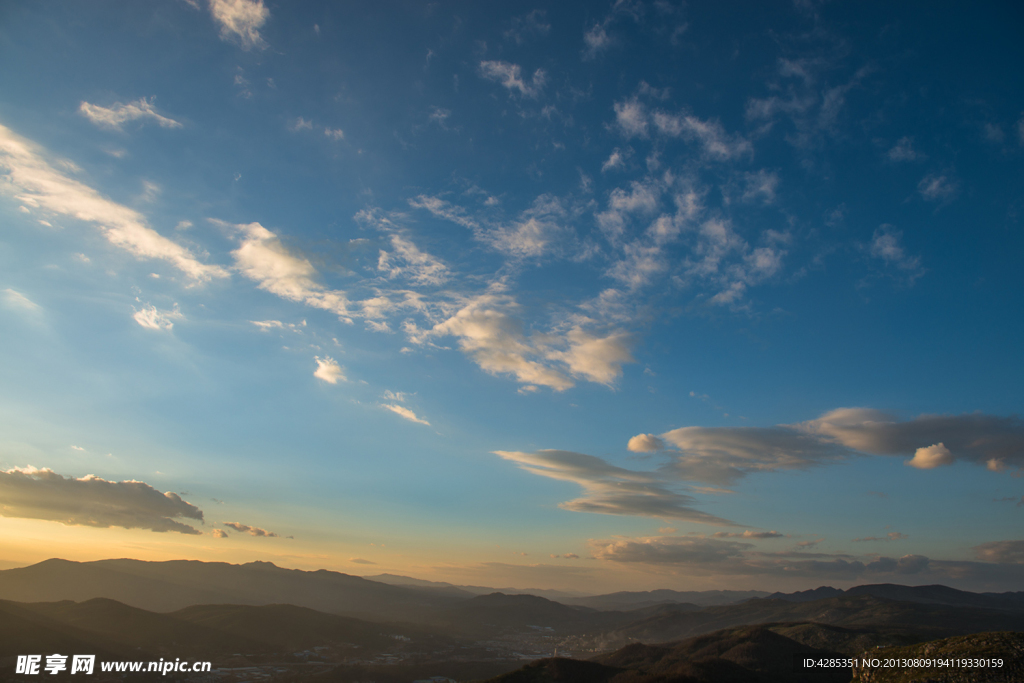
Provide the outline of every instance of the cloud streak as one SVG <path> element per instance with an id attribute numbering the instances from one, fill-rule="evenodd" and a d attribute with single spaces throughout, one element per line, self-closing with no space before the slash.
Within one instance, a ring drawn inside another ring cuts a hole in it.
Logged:
<path id="1" fill-rule="evenodd" d="M 164 237 L 148 226 L 145 218 L 138 212 L 101 196 L 96 190 L 58 170 L 48 161 L 46 153 L 35 144 L 18 136 L 6 127 L 0 126 L 0 168 L 7 174 L 0 184 L 0 191 L 13 197 L 32 210 L 75 219 L 95 225 L 110 243 L 139 259 L 152 259 L 166 261 L 178 269 L 194 282 L 205 282 L 215 278 L 228 278 L 228 272 L 219 266 L 203 264 L 186 248 Z M 68 162 L 60 162 L 61 166 L 68 167 Z"/>
<path id="2" fill-rule="evenodd" d="M 968 582 L 997 584 L 1024 578 L 1024 541 L 1003 541 L 984 544 L 975 548 L 976 555 L 985 561 L 936 560 L 922 555 L 908 554 L 898 558 L 883 556 L 856 556 L 839 553 L 821 553 L 803 550 L 764 551 L 749 542 L 700 537 L 655 536 L 634 538 L 592 539 L 588 544 L 595 559 L 613 563 L 638 566 L 684 576 L 728 576 L 795 577 L 832 580 L 906 583 L 911 580 L 914 584 Z"/>
<path id="3" fill-rule="evenodd" d="M 139 100 L 123 104 L 119 102 L 108 108 L 82 101 L 79 108 L 79 112 L 97 126 L 120 130 L 125 122 L 140 120 L 150 120 L 165 128 L 182 128 L 181 123 L 157 112 L 151 101 L 141 97 Z"/>
<path id="4" fill-rule="evenodd" d="M 994 416 L 977 413 L 961 415 L 922 415 L 910 420 L 901 420 L 894 415 L 866 408 L 840 408 L 808 422 L 763 428 L 755 427 L 685 427 L 672 430 L 657 437 L 674 453 L 673 461 L 663 467 L 665 475 L 687 481 L 697 481 L 714 484 L 729 484 L 753 472 L 803 469 L 859 455 L 892 456 L 910 458 L 906 463 L 914 468 L 929 469 L 961 461 L 984 466 L 993 471 L 1024 466 L 1024 425 L 1019 418 Z M 651 450 L 659 444 L 642 434 L 630 441 L 637 449 Z"/>
<path id="5" fill-rule="evenodd" d="M 223 522 L 223 525 L 236 531 L 242 533 L 248 533 L 250 536 L 257 537 L 275 538 L 280 536 L 277 533 L 271 532 L 264 529 L 235 522 Z"/>
<path id="6" fill-rule="evenodd" d="M 656 473 L 633 471 L 612 465 L 597 457 L 569 451 L 543 450 L 532 453 L 513 451 L 495 451 L 496 455 L 515 464 L 525 471 L 547 478 L 575 483 L 584 489 L 584 496 L 558 504 L 561 508 L 572 511 L 605 514 L 639 516 L 681 520 L 718 525 L 735 526 L 733 522 L 699 511 L 692 507 L 695 499 L 688 495 L 672 490 L 667 482 Z"/>
<path id="7" fill-rule="evenodd" d="M 412 410 L 398 404 L 380 404 L 382 408 L 390 411 L 409 421 L 423 425 L 430 426 L 430 424 L 427 420 L 419 418 Z"/>
<path id="8" fill-rule="evenodd" d="M 38 519 L 59 522 L 66 525 L 78 525 L 102 528 L 117 527 L 197 535 L 202 532 L 178 520 L 182 518 L 203 522 L 203 512 L 173 492 L 163 493 L 141 481 L 108 481 L 90 474 L 80 478 L 65 477 L 48 468 L 38 469 L 31 466 L 0 471 L 0 515 L 7 517 Z"/>

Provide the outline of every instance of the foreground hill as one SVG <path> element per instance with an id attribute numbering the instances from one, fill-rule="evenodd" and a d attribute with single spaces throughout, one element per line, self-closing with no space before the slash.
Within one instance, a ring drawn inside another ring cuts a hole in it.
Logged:
<path id="1" fill-rule="evenodd" d="M 656 645 L 633 644 L 590 660 L 544 659 L 492 679 L 486 683 L 784 683 L 846 683 L 852 680 L 858 683 L 1002 683 L 1024 680 L 1024 633 L 994 632 L 961 636 L 909 646 L 873 649 L 859 656 L 880 659 L 927 659 L 1002 658 L 1005 664 L 1001 668 L 984 667 L 882 668 L 853 670 L 846 668 L 805 669 L 794 667 L 794 659 L 842 657 L 839 653 L 814 648 L 780 634 L 777 627 L 746 626 L 723 630 L 679 642 Z"/>
<path id="2" fill-rule="evenodd" d="M 52 603 L 17 603 L 0 600 L 0 658 L 33 652 L 91 652 L 106 658 L 154 658 L 167 655 L 214 658 L 240 653 L 256 654 L 287 653 L 327 646 L 379 653 L 396 645 L 396 636 L 428 646 L 446 642 L 429 633 L 410 627 L 396 627 L 328 614 L 289 605 L 250 606 L 246 605 L 217 605 L 195 606 L 169 614 L 154 613 L 103 598 L 80 602 L 64 601 Z"/>
<path id="3" fill-rule="evenodd" d="M 197 656 L 213 655 L 225 652 L 255 651 L 261 647 L 256 641 L 130 606 L 104 597 L 78 603 L 67 601 L 48 603 L 29 603 L 19 605 L 22 615 L 31 613 L 45 622 L 51 629 L 66 633 L 69 626 L 74 632 L 87 634 L 91 640 L 122 651 L 132 652 L 139 651 L 161 655 L 181 653 Z M 8 642 L 0 644 L 7 655 Z M 37 646 L 30 649 L 37 652 Z"/>
<path id="4" fill-rule="evenodd" d="M 779 622 L 809 622 L 850 628 L 885 629 L 910 635 L 916 641 L 987 631 L 1007 631 L 1024 630 L 1024 611 L 1015 611 L 952 606 L 939 604 L 897 601 L 867 595 L 857 596 L 843 596 L 809 602 L 795 602 L 761 599 L 734 605 L 710 607 L 697 611 L 665 607 L 657 614 L 608 631 L 577 644 L 577 649 L 607 649 L 622 646 L 631 642 L 668 642 L 740 625 Z"/>
<path id="5" fill-rule="evenodd" d="M 560 659 L 546 659 L 493 679 L 491 683 L 655 683 L 785 683 L 845 683 L 850 680 L 850 670 L 822 670 L 806 671 L 794 670 L 794 655 L 817 657 L 837 657 L 837 653 L 812 648 L 763 627 L 755 627 L 728 629 L 675 643 L 653 646 L 637 643 L 587 661 Z"/>
<path id="6" fill-rule="evenodd" d="M 54 652 L 68 652 L 93 653 L 102 658 L 110 659 L 134 655 L 135 648 L 130 645 L 109 640 L 103 635 L 39 613 L 30 606 L 0 599 L 0 660 L 27 653 Z"/>
<path id="7" fill-rule="evenodd" d="M 908 683 L 920 681 L 931 683 L 997 683 L 1024 680 L 1024 633 L 1000 633 L 996 632 L 956 637 L 904 647 L 883 648 L 863 653 L 862 657 L 876 658 L 882 661 L 889 659 L 947 660 L 972 659 L 990 660 L 994 658 L 1003 659 L 1003 667 L 923 667 L 912 669 L 886 668 L 858 668 L 854 673 L 853 680 L 859 683 Z"/>

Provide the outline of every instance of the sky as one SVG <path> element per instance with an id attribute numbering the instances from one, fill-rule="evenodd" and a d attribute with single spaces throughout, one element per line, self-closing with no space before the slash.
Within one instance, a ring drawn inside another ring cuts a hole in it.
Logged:
<path id="1" fill-rule="evenodd" d="M 0 317 L 0 567 L 24 566 L 47 558 L 252 561 L 370 576 L 386 572 L 460 584 L 600 592 L 662 588 L 791 590 L 870 583 L 944 584 L 971 590 L 1018 590 L 1024 577 L 1024 423 L 1021 418 L 1024 251 L 1024 10 L 1019 3 L 653 2 L 364 3 L 185 0 L 142 2 L 0 4 Z"/>

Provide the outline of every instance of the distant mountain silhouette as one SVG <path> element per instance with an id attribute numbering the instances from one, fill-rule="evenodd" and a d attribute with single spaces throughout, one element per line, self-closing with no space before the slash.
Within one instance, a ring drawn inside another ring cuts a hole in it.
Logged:
<path id="1" fill-rule="evenodd" d="M 825 586 L 816 589 L 789 593 L 774 593 L 764 598 L 771 600 L 777 599 L 793 602 L 806 602 L 845 595 L 850 596 L 869 595 L 890 600 L 994 609 L 1024 610 L 1024 592 L 992 593 L 975 593 L 954 589 L 943 585 L 907 586 L 892 584 L 874 584 L 856 586 L 845 591 Z"/>
<path id="2" fill-rule="evenodd" d="M 586 608 L 569 606 L 540 597 L 529 595 L 506 595 L 500 592 L 489 595 L 477 596 L 437 614 L 437 621 L 468 635 L 496 634 L 503 631 L 531 629 L 562 634 L 569 632 L 592 631 L 625 623 L 631 618 L 619 612 L 600 612 Z"/>
<path id="3" fill-rule="evenodd" d="M 765 599 L 772 600 L 782 600 L 792 602 L 808 602 L 828 598 L 836 597 L 846 594 L 843 590 L 825 586 L 819 588 L 789 593 L 782 593 L 778 592 L 765 596 Z"/>
<path id="4" fill-rule="evenodd" d="M 420 618 L 436 610 L 456 603 L 460 599 L 408 587 L 392 586 L 337 572 L 324 570 L 310 571 L 284 569 L 267 562 L 256 562 L 240 565 L 194 561 L 147 562 L 127 559 L 80 562 L 52 559 L 27 567 L 0 571 L 0 598 L 25 602 L 82 601 L 102 597 L 151 611 L 168 612 L 199 604 L 289 604 L 331 613 L 354 615 L 376 620 L 399 620 Z"/>
<path id="5" fill-rule="evenodd" d="M 768 596 L 766 591 L 740 591 L 722 590 L 700 591 L 679 591 L 663 589 L 648 591 L 624 591 L 594 596 L 560 599 L 565 604 L 584 606 L 604 610 L 628 610 L 664 604 L 691 604 L 699 606 L 708 606 L 734 603 L 749 599 Z"/>
<path id="6" fill-rule="evenodd" d="M 445 594 L 468 597 L 497 593 L 502 593 L 510 595 L 523 594 L 535 595 L 568 604 L 567 600 L 581 597 L 584 594 L 548 589 L 542 589 L 532 588 L 522 589 L 507 587 L 487 587 L 471 585 L 456 585 L 445 582 L 431 581 L 386 573 L 363 577 L 369 580 L 392 585 L 434 589 Z"/>

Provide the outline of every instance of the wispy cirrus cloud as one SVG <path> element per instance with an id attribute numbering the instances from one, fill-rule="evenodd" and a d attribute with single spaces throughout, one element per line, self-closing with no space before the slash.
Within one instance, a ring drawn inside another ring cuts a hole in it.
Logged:
<path id="1" fill-rule="evenodd" d="M 201 263 L 192 252 L 149 227 L 144 216 L 136 211 L 106 198 L 91 187 L 56 168 L 55 164 L 68 169 L 68 164 L 58 160 L 51 163 L 43 150 L 33 143 L 18 136 L 6 127 L 0 126 L 0 169 L 6 170 L 6 182 L 0 185 L 0 191 L 10 195 L 32 210 L 61 216 L 93 224 L 97 227 L 109 243 L 140 259 L 153 259 L 169 262 L 196 283 L 229 276 L 223 267 Z"/>
<path id="2" fill-rule="evenodd" d="M 107 107 L 91 104 L 84 101 L 80 102 L 79 112 L 97 126 L 120 130 L 125 122 L 140 120 L 150 120 L 165 128 L 181 128 L 182 124 L 178 121 L 160 114 L 152 104 L 152 99 L 140 98 L 139 100 L 123 104 L 119 102 Z"/>
<path id="3" fill-rule="evenodd" d="M 4 301 L 6 305 L 12 308 L 26 312 L 33 313 L 40 311 L 41 307 L 22 293 L 10 288 L 7 288 L 2 291 Z"/>
<path id="4" fill-rule="evenodd" d="M 79 478 L 65 477 L 48 468 L 39 469 L 30 466 L 0 471 L 0 516 L 47 520 L 69 525 L 78 525 L 104 528 L 117 527 L 196 535 L 202 532 L 178 520 L 183 518 L 203 522 L 203 513 L 199 508 L 183 500 L 178 494 L 170 492 L 162 493 L 145 482 L 131 480 L 116 482 L 89 475 Z"/>

